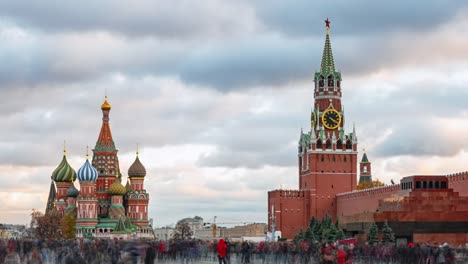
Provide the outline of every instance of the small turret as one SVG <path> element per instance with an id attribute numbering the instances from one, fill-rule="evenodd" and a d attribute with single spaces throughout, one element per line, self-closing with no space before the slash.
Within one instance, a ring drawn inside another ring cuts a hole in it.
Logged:
<path id="1" fill-rule="evenodd" d="M 366 153 L 364 149 L 363 151 L 364 153 L 362 159 L 360 163 L 360 174 L 359 183 L 366 182 L 370 182 L 372 181 L 371 168 L 371 164 L 369 161 Z"/>

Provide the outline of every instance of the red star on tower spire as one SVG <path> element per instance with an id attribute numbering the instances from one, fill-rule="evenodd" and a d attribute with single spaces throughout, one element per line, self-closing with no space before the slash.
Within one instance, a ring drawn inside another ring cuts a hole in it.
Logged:
<path id="1" fill-rule="evenodd" d="M 325 21 L 327 29 L 328 28 L 330 27 L 330 22 L 328 18 L 328 16 L 326 20 Z"/>

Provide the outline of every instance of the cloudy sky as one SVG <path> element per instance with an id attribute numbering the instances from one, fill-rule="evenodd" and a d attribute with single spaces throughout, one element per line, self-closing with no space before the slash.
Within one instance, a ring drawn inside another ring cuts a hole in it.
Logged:
<path id="1" fill-rule="evenodd" d="M 199 215 L 209 221 L 216 215 L 219 221 L 267 222 L 267 191 L 277 188 L 297 188 L 296 149 L 301 127 L 308 129 L 308 120 L 313 102 L 313 72 L 319 68 L 325 35 L 324 19 L 331 19 L 331 37 L 336 66 L 343 75 L 343 99 L 349 132 L 352 122 L 356 123 L 360 149 L 365 148 L 373 165 L 373 176 L 387 183 L 411 174 L 443 174 L 468 170 L 468 13 L 468 6 L 459 1 L 348 1 L 214 0 L 82 1 L 68 5 L 51 1 L 10 1 L 0 3 L 0 199 L 0 223 L 28 223 L 31 208 L 45 209 L 51 173 L 61 160 L 63 140 L 67 141 L 69 162 L 76 171 L 84 162 L 86 145 L 94 146 L 101 126 L 101 104 L 106 91 L 111 105 L 111 126 L 124 176 L 135 157 L 135 143 L 140 143 L 141 160 L 147 168 L 146 188 L 150 193 L 150 215 L 157 227 L 171 224 L 184 217 Z"/>

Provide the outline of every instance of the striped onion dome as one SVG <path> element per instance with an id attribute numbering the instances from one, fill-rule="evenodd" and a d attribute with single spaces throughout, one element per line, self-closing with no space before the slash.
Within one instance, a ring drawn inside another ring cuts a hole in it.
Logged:
<path id="1" fill-rule="evenodd" d="M 128 171 L 128 175 L 130 178 L 133 177 L 145 177 L 146 175 L 146 170 L 142 163 L 140 161 L 138 155 L 137 155 L 136 159 L 132 165 L 130 167 Z"/>
<path id="2" fill-rule="evenodd" d="M 76 173 L 74 170 L 69 164 L 66 158 L 66 155 L 64 155 L 62 161 L 54 171 L 52 174 L 51 178 L 56 182 L 71 182 L 75 180 L 76 178 Z"/>
<path id="3" fill-rule="evenodd" d="M 109 193 L 112 195 L 121 195 L 121 196 L 125 195 L 127 191 L 126 189 L 121 183 L 119 178 L 116 178 L 114 182 L 110 185 L 109 189 Z"/>
<path id="4" fill-rule="evenodd" d="M 67 197 L 77 197 L 79 193 L 79 192 L 75 186 L 74 187 L 74 182 L 72 182 L 68 190 L 67 191 Z"/>
<path id="5" fill-rule="evenodd" d="M 98 172 L 90 163 L 88 159 L 86 159 L 86 161 L 83 166 L 79 169 L 77 173 L 77 177 L 80 182 L 83 181 L 96 181 L 96 180 L 98 176 Z"/>

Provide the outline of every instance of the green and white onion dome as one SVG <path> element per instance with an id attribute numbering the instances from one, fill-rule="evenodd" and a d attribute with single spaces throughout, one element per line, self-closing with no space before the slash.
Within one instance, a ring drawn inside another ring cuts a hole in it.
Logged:
<path id="1" fill-rule="evenodd" d="M 73 182 L 76 178 L 76 173 L 72 167 L 69 164 L 66 158 L 66 155 L 64 155 L 62 161 L 54 171 L 52 174 L 51 178 L 56 182 Z"/>

